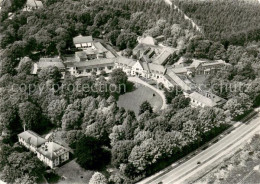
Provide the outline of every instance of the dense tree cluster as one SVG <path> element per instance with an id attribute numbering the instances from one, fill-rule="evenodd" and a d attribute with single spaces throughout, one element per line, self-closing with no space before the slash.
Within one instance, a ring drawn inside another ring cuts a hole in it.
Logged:
<path id="1" fill-rule="evenodd" d="M 2 58 L 2 62 L 0 70 L 1 75 L 8 73 L 15 74 L 15 67 L 24 56 L 28 56 L 35 60 L 42 56 L 62 55 L 71 53 L 75 49 L 73 45 L 72 38 L 80 34 L 85 35 L 91 35 L 94 37 L 103 38 L 121 50 L 124 49 L 132 49 L 136 44 L 137 35 L 139 36 L 147 30 L 152 28 L 156 24 L 159 28 L 159 34 L 165 33 L 168 38 L 172 38 L 175 33 L 170 33 L 172 23 L 180 26 L 183 19 L 181 15 L 161 1 L 130 0 L 113 0 L 109 1 L 105 0 L 97 1 L 76 1 L 64 0 L 62 1 L 45 1 L 44 8 L 29 12 L 12 10 L 14 14 L 11 20 L 4 16 L 5 12 L 10 10 L 4 7 L 1 13 L 1 24 L 0 29 L 2 36 L 0 47 L 5 49 Z M 181 33 L 188 38 L 193 34 L 188 35 Z M 188 28 L 184 23 L 182 26 Z M 179 37 L 175 35 L 176 39 Z"/>
<path id="2" fill-rule="evenodd" d="M 37 182 L 37 181 L 41 176 L 42 175 L 45 168 L 43 164 L 33 153 L 26 151 L 20 146 L 19 145 L 15 145 L 12 147 L 8 145 L 1 145 L 0 154 L 0 168 L 2 173 L 0 174 L 2 175 L 1 180 L 2 180 L 8 183 L 17 183 L 15 184 L 24 183 L 32 184 Z"/>
<path id="3" fill-rule="evenodd" d="M 57 67 L 51 67 L 41 71 L 38 76 L 29 75 L 33 61 L 42 56 L 61 55 L 74 51 L 72 38 L 80 34 L 103 38 L 120 49 L 127 49 L 124 53 L 129 54 L 136 43 L 136 37 L 144 33 L 153 36 L 164 35 L 168 44 L 178 48 L 180 52 L 175 54 L 169 64 L 173 64 L 183 53 L 188 58 L 222 59 L 230 63 L 230 66 L 214 75 L 210 75 L 207 80 L 210 86 L 214 86 L 214 93 L 229 100 L 224 107 L 233 117 L 241 115 L 252 107 L 260 104 L 259 55 L 258 42 L 246 47 L 229 45 L 207 40 L 201 36 L 195 36 L 181 15 L 161 1 L 131 0 L 91 1 L 47 0 L 43 9 L 30 12 L 15 12 L 13 19 L 8 19 L 1 12 L 1 31 L 4 35 L 0 46 L 4 48 L 0 68 L 0 129 L 2 133 L 2 141 L 0 145 L 0 170 L 6 174 L 3 180 L 10 183 L 25 183 L 30 181 L 34 182 L 36 173 L 41 170 L 41 165 L 37 163 L 34 157 L 29 157 L 29 153 L 9 148 L 17 141 L 17 134 L 21 132 L 24 127 L 40 133 L 52 127 L 59 128 L 63 131 L 63 136 L 70 147 L 75 150 L 75 155 L 78 163 L 84 168 L 101 169 L 96 167 L 102 160 L 104 168 L 109 163 L 121 171 L 109 177 L 109 182 L 113 183 L 134 182 L 165 167 L 170 162 L 178 159 L 196 148 L 226 128 L 226 113 L 221 108 L 189 108 L 190 99 L 185 97 L 179 89 L 165 90 L 166 99 L 169 105 L 167 109 L 157 112 L 153 112 L 151 105 L 145 101 L 142 105 L 139 117 L 135 116 L 134 112 L 117 107 L 116 99 L 124 90 L 113 92 L 98 87 L 103 86 L 124 85 L 128 88 L 127 75 L 121 70 L 114 70 L 108 81 L 104 76 L 96 76 L 77 78 L 67 75 L 64 80 L 60 80 L 61 74 Z M 222 83 L 233 84 L 242 83 L 243 92 L 233 90 L 234 85 L 230 88 L 223 89 Z M 89 183 L 108 182 L 101 173 L 96 173 Z M 34 165 L 31 169 L 20 163 L 24 158 Z M 84 85 L 93 90 L 83 90 Z"/>
<path id="4" fill-rule="evenodd" d="M 110 162 L 110 152 L 101 147 L 103 145 L 95 138 L 91 137 L 87 137 L 83 136 L 77 143 L 76 145 L 75 152 L 75 156 L 77 157 L 77 161 L 80 165 L 82 167 L 86 169 L 97 170 L 95 169 L 100 169 L 105 166 Z"/>
<path id="5" fill-rule="evenodd" d="M 220 41 L 225 44 L 242 45 L 248 42 L 260 39 L 260 27 L 259 23 L 260 19 L 259 2 L 248 1 L 238 0 L 237 1 L 231 0 L 202 1 L 188 0 L 174 0 L 174 3 L 176 3 L 184 13 L 197 23 L 202 29 L 207 38 L 216 41 Z"/>
<path id="6" fill-rule="evenodd" d="M 106 177 L 102 174 L 99 172 L 95 172 L 91 178 L 89 182 L 89 184 L 107 184 L 108 183 Z"/>
<path id="7" fill-rule="evenodd" d="M 164 94 L 166 99 L 167 104 L 170 104 L 173 100 L 174 99 L 179 95 L 183 94 L 183 93 L 182 89 L 178 86 L 175 86 L 168 89 L 166 88 L 162 89 L 164 90 Z"/>
<path id="8" fill-rule="evenodd" d="M 259 82 L 260 78 L 259 71 L 260 66 L 259 64 L 260 58 L 259 56 L 260 52 L 258 49 L 260 43 L 250 43 L 246 47 L 236 46 L 231 45 L 225 50 L 224 50 L 222 58 L 231 64 L 223 70 L 218 71 L 216 74 L 212 74 L 207 77 L 207 82 L 213 92 L 214 93 L 228 100 L 227 104 L 224 107 L 225 109 L 230 111 L 232 117 L 236 117 L 241 115 L 255 107 L 260 105 L 260 100 L 259 92 L 260 94 L 259 86 Z"/>
<path id="9" fill-rule="evenodd" d="M 69 130 L 65 131 L 65 139 L 68 144 L 76 146 L 76 157 L 78 157 L 78 162 L 87 168 L 92 163 L 98 165 L 100 159 L 96 158 L 103 152 L 102 149 L 111 150 L 111 164 L 120 169 L 120 175 L 112 175 L 110 178 L 111 181 L 135 181 L 160 169 L 166 162 L 166 160 L 175 160 L 179 158 L 216 135 L 226 127 L 225 116 L 224 111 L 218 108 L 196 109 L 185 106 L 178 106 L 173 104 L 167 109 L 159 113 L 149 112 L 149 108 L 137 118 L 133 112 L 117 108 L 112 99 L 103 100 L 100 97 L 88 99 L 88 103 L 83 99 L 76 102 L 82 106 L 75 107 L 75 102 L 71 108 L 76 109 L 85 115 L 82 118 L 83 123 L 79 127 L 75 127 Z M 110 158 L 102 156 L 102 162 L 106 162 Z M 173 99 L 177 101 L 181 98 L 186 98 L 180 95 Z M 96 154 L 91 153 L 91 151 L 101 149 Z M 96 107 L 88 106 L 86 104 L 96 104 Z"/>
<path id="10" fill-rule="evenodd" d="M 259 79 L 260 77 L 259 72 L 260 64 L 259 66 L 260 57 L 259 42 L 254 41 L 244 46 L 240 46 L 230 45 L 226 46 L 218 42 L 207 40 L 201 36 L 197 36 L 192 39 L 187 46 L 185 53 L 185 57 L 189 60 L 194 57 L 200 59 L 219 60 L 223 60 L 230 64 L 215 73 L 208 75 L 205 85 L 215 94 L 227 100 L 227 104 L 223 108 L 228 111 L 233 118 L 242 117 L 246 113 L 253 109 L 252 108 L 260 105 L 259 86 Z M 169 96 L 169 93 L 166 93 L 166 96 Z"/>

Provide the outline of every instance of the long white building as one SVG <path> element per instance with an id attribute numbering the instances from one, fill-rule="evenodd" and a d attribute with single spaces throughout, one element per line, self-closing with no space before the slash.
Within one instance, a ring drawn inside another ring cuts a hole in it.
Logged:
<path id="1" fill-rule="evenodd" d="M 43 138 L 36 133 L 30 130 L 28 130 L 18 134 L 18 140 L 20 144 L 24 146 L 31 151 L 36 154 L 39 159 L 51 168 L 58 166 L 69 159 L 69 153 L 68 149 L 57 143 L 52 141 L 51 142 Z"/>

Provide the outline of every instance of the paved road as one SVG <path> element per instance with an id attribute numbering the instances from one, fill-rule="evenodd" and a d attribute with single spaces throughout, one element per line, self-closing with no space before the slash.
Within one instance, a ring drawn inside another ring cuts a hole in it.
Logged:
<path id="1" fill-rule="evenodd" d="M 162 105 L 161 109 L 165 109 L 167 107 L 166 100 L 164 93 L 164 92 L 152 86 L 144 81 L 137 77 L 128 77 L 128 80 L 132 82 L 138 83 L 148 87 L 153 90 L 157 92 L 161 97 L 163 101 L 163 105 Z"/>
<path id="2" fill-rule="evenodd" d="M 220 159 L 224 159 L 225 155 L 239 148 L 240 145 L 254 135 L 258 131 L 260 130 L 260 116 L 252 120 L 247 124 L 243 124 L 234 130 L 218 142 L 214 144 L 207 149 L 177 167 L 173 169 L 167 173 L 158 176 L 158 174 L 139 182 L 139 184 L 158 184 L 159 182 L 163 182 L 163 184 L 175 184 L 184 183 L 184 181 L 193 176 L 197 173 L 203 170 L 212 164 L 216 161 Z M 201 161 L 201 164 L 196 164 Z"/>

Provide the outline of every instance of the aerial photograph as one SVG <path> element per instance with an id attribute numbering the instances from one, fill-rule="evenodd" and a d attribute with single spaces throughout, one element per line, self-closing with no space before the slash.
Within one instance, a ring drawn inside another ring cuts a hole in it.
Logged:
<path id="1" fill-rule="evenodd" d="M 260 0 L 0 0 L 0 184 L 260 184 Z"/>

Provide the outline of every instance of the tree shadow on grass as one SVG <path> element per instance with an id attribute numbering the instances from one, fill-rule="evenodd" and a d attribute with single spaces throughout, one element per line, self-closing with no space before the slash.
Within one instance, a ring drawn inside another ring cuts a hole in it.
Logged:
<path id="1" fill-rule="evenodd" d="M 135 85 L 135 83 L 128 81 L 127 81 L 126 85 L 122 88 L 121 86 L 120 89 L 120 93 L 116 92 L 110 94 L 113 95 L 117 101 L 119 98 L 119 96 L 129 92 L 132 92 L 137 89 Z"/>
<path id="2" fill-rule="evenodd" d="M 136 90 L 136 88 L 135 83 L 128 81 L 127 80 L 126 88 L 126 92 L 131 92 L 135 90 Z"/>
<path id="3" fill-rule="evenodd" d="M 52 183 L 57 183 L 61 178 L 59 175 L 54 172 L 50 171 L 52 172 L 46 172 L 44 175 L 44 176 L 47 181 L 47 182 L 51 184 Z"/>

